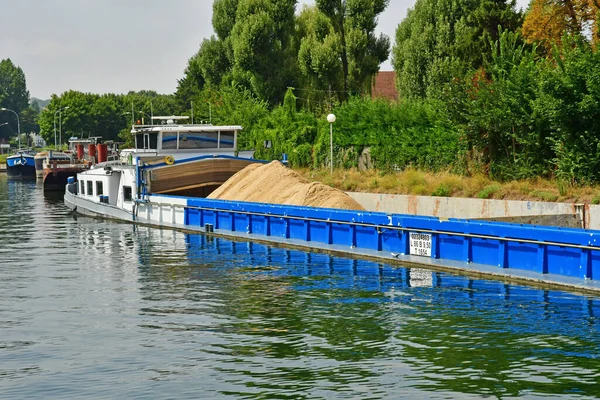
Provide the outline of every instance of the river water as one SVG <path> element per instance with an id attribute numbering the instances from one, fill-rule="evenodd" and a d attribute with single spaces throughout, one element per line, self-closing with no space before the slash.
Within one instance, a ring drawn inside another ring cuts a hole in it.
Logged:
<path id="1" fill-rule="evenodd" d="M 0 399 L 45 398 L 294 398 L 544 398 L 548 397 L 589 398 L 600 396 L 600 299 L 476 279 L 287 249 L 70 215 L 60 197 L 46 198 L 38 182 L 9 182 L 0 174 Z"/>

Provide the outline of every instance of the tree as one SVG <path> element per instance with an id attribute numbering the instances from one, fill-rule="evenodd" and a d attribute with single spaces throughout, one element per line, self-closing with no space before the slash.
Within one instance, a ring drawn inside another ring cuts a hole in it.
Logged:
<path id="1" fill-rule="evenodd" d="M 295 24 L 295 7 L 297 0 L 214 0 L 212 24 L 217 35 L 203 41 L 197 53 L 189 61 L 184 76 L 179 82 L 177 94 L 180 105 L 187 104 L 194 98 L 199 97 L 204 85 L 214 88 L 222 84 L 229 85 L 240 85 L 249 89 L 257 96 L 274 104 L 281 101 L 286 88 L 294 83 L 299 75 L 296 58 L 298 46 L 293 37 Z"/>
<path id="2" fill-rule="evenodd" d="M 538 125 L 534 108 L 535 100 L 538 96 L 538 90 L 541 61 L 536 61 L 535 48 L 523 44 L 517 32 L 503 31 L 498 40 L 491 43 L 491 53 L 484 65 L 473 77 L 468 92 L 468 101 L 463 111 L 465 122 L 463 127 L 474 158 L 481 161 L 484 170 L 495 179 L 521 179 L 548 174 L 553 153 L 548 138 L 549 132 Z"/>
<path id="3" fill-rule="evenodd" d="M 554 174 L 559 178 L 574 183 L 597 184 L 600 180 L 600 111 L 600 81 L 597 74 L 600 69 L 600 53 L 589 42 L 578 35 L 565 36 L 562 48 L 555 47 L 555 52 L 550 60 L 546 61 L 546 68 L 540 72 L 539 94 L 535 104 L 535 114 L 539 120 L 538 124 L 551 133 L 550 141 L 555 154 L 552 162 L 555 168 Z"/>
<path id="4" fill-rule="evenodd" d="M 334 31 L 329 19 L 315 7 L 305 6 L 298 18 L 297 37 L 301 38 L 298 55 L 298 61 L 300 70 L 306 79 L 303 96 L 309 103 L 322 100 L 326 97 L 325 90 L 333 88 L 335 90 L 343 88 L 343 73 L 341 59 L 342 55 L 340 38 Z"/>
<path id="5" fill-rule="evenodd" d="M 178 81 L 176 96 L 179 104 L 183 107 L 189 104 L 194 98 L 198 96 L 206 84 L 213 86 L 219 86 L 224 76 L 230 73 L 233 61 L 233 53 L 229 36 L 235 24 L 239 0 L 214 0 L 213 7 L 212 25 L 217 37 L 213 36 L 209 39 L 203 40 L 197 53 L 188 60 L 188 64 L 184 72 L 184 77 Z"/>
<path id="6" fill-rule="evenodd" d="M 527 13 L 522 28 L 523 35 L 528 42 L 541 42 L 546 50 L 550 51 L 553 43 L 560 43 L 564 34 L 584 34 L 589 35 L 590 39 L 595 43 L 598 39 L 598 14 L 600 10 L 600 0 L 533 0 Z"/>
<path id="7" fill-rule="evenodd" d="M 40 129 L 37 123 L 37 119 L 39 114 L 33 107 L 27 107 L 21 111 L 20 116 L 19 114 L 21 128 L 21 132 L 26 134 L 31 133 L 39 133 Z"/>
<path id="8" fill-rule="evenodd" d="M 207 85 L 211 87 L 216 87 L 221 84 L 222 78 L 231 68 L 231 63 L 227 55 L 228 50 L 225 41 L 220 40 L 213 36 L 209 39 L 205 39 L 202 43 L 195 60 L 198 70 Z"/>
<path id="9" fill-rule="evenodd" d="M 62 94 L 61 96 L 53 95 L 50 102 L 39 117 L 39 123 L 42 137 L 49 143 L 54 143 L 55 135 L 55 131 L 58 145 L 67 142 L 69 137 L 73 136 L 82 137 L 95 136 L 94 133 L 96 125 L 93 109 L 95 102 L 101 97 L 97 94 L 85 93 L 71 90 Z"/>
<path id="10" fill-rule="evenodd" d="M 11 109 L 18 113 L 23 110 L 29 107 L 29 93 L 27 89 L 25 76 L 21 68 L 14 65 L 10 59 L 5 59 L 0 62 L 0 106 Z"/>
<path id="11" fill-rule="evenodd" d="M 59 96 L 53 95 L 48 105 L 39 116 L 39 121 L 42 137 L 49 143 L 54 143 L 55 127 L 57 143 L 66 143 L 71 136 L 82 137 L 101 137 L 105 140 L 117 140 L 122 131 L 129 132 L 132 119 L 148 119 L 151 114 L 157 115 L 174 114 L 177 109 L 174 103 L 174 97 L 169 95 L 160 95 L 153 91 L 131 92 L 125 95 L 107 94 L 102 95 L 72 91 L 68 91 Z"/>
<path id="12" fill-rule="evenodd" d="M 236 17 L 239 0 L 215 0 L 213 4 L 213 13 L 212 22 L 213 28 L 218 36 L 219 40 L 225 41 L 229 36 L 236 22 Z"/>
<path id="13" fill-rule="evenodd" d="M 378 38 L 374 32 L 377 25 L 377 16 L 387 8 L 389 0 L 317 0 L 316 4 L 319 11 L 329 19 L 330 27 L 328 32 L 323 29 L 325 27 L 319 16 L 315 17 L 315 23 L 319 25 L 319 32 L 314 35 L 309 35 L 303 43 L 303 48 L 301 61 L 304 65 L 305 74 L 312 70 L 313 75 L 317 76 L 327 69 L 328 75 L 337 68 L 337 64 L 341 65 L 341 86 L 333 86 L 337 91 L 345 94 L 349 92 L 356 93 L 362 93 L 370 89 L 371 77 L 378 72 L 380 64 L 388 59 L 390 46 L 389 38 L 382 33 Z"/>
<path id="14" fill-rule="evenodd" d="M 297 51 L 292 40 L 295 26 L 295 7 L 297 0 L 240 0 L 237 9 L 236 20 L 229 37 L 233 52 L 233 67 L 232 82 L 248 87 L 256 95 L 261 99 L 267 100 L 271 105 L 281 103 L 287 86 L 294 86 L 298 72 L 296 57 Z"/>
<path id="15" fill-rule="evenodd" d="M 19 114 L 23 111 L 29 108 L 29 93 L 27 89 L 25 76 L 21 68 L 14 65 L 10 59 L 5 59 L 0 62 L 0 108 L 7 108 Z M 14 114 L 7 112 L 0 112 L 0 123 L 7 122 L 11 130 L 5 128 L 0 131 L 3 137 L 8 137 L 17 133 L 17 122 Z M 22 128 L 21 132 L 26 132 Z"/>
<path id="16" fill-rule="evenodd" d="M 198 95 L 203 88 L 205 83 L 205 80 L 197 60 L 200 54 L 198 53 L 190 58 L 187 66 L 184 72 L 184 77 L 178 80 L 178 86 L 175 94 L 179 103 L 182 107 L 189 103 L 194 97 Z"/>
<path id="17" fill-rule="evenodd" d="M 515 0 L 417 0 L 413 9 L 409 10 L 407 17 L 400 23 L 396 31 L 396 44 L 393 50 L 393 65 L 397 75 L 396 83 L 401 96 L 407 98 L 412 97 L 423 98 L 429 95 L 437 95 L 453 80 L 460 80 L 482 66 L 484 57 L 490 53 L 489 43 L 498 39 L 498 25 L 509 31 L 515 30 L 520 26 L 521 16 L 515 9 Z"/>

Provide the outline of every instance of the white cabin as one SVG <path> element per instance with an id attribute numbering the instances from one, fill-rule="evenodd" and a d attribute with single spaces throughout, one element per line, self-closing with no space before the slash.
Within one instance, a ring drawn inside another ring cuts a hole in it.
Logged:
<path id="1" fill-rule="evenodd" d="M 178 124 L 173 121 L 189 118 L 186 116 L 171 116 L 167 117 L 153 117 L 153 119 L 163 122 L 156 125 L 133 125 L 131 132 L 135 137 L 135 148 L 121 150 L 121 161 L 129 162 L 137 157 L 145 159 L 171 156 L 176 160 L 188 158 L 195 155 L 210 154 L 236 156 L 244 158 L 253 158 L 254 151 L 237 152 L 237 136 L 242 127 L 237 125 L 217 126 L 206 124 Z"/>
<path id="2" fill-rule="evenodd" d="M 119 165 L 119 167 L 114 169 L 109 165 L 99 168 L 93 168 L 82 173 L 77 174 L 77 192 L 80 197 L 96 202 L 101 202 L 124 209 L 131 211 L 133 208 L 134 200 L 137 196 L 136 171 L 135 165 Z"/>

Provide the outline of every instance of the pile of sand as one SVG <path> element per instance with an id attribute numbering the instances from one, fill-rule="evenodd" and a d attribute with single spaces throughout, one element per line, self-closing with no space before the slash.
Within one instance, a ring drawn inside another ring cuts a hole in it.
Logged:
<path id="1" fill-rule="evenodd" d="M 234 175 L 207 197 L 216 199 L 283 204 L 304 206 L 359 210 L 365 210 L 362 206 L 344 192 L 318 182 L 310 182 L 278 161 L 273 161 L 268 164 L 255 163 L 248 166 Z"/>

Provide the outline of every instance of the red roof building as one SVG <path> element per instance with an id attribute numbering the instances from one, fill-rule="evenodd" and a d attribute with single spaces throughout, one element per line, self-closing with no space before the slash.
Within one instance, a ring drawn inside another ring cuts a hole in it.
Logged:
<path id="1" fill-rule="evenodd" d="M 380 71 L 375 76 L 373 82 L 371 93 L 372 98 L 384 98 L 395 102 L 398 98 L 398 92 L 395 85 L 395 78 L 396 74 L 395 71 Z"/>

